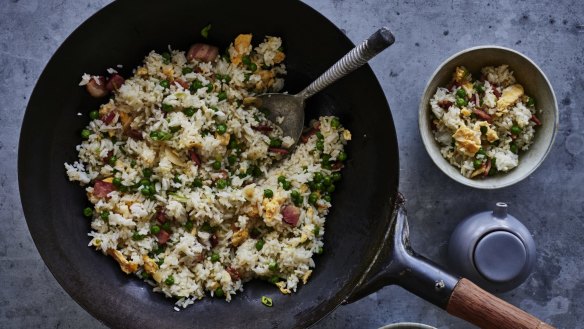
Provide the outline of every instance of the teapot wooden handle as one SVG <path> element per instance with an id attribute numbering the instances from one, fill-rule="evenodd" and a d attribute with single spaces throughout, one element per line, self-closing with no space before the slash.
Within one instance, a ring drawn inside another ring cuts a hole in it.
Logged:
<path id="1" fill-rule="evenodd" d="M 470 281 L 462 278 L 455 287 L 446 308 L 447 312 L 482 328 L 502 328 L 525 329 L 553 329 L 553 327 L 520 309 L 500 299 L 485 291 Z"/>

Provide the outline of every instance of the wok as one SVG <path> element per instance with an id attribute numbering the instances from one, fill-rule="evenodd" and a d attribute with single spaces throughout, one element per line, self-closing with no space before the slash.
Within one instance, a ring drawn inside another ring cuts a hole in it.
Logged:
<path id="1" fill-rule="evenodd" d="M 84 72 L 98 74 L 117 64 L 123 64 L 122 75 L 128 76 L 151 49 L 161 51 L 170 45 L 178 49 L 187 49 L 190 44 L 202 40 L 199 30 L 211 22 L 212 28 L 208 42 L 224 49 L 238 33 L 253 33 L 255 43 L 266 35 L 280 35 L 284 41 L 288 71 L 286 91 L 297 92 L 353 47 L 349 39 L 326 18 L 300 2 L 282 1 L 275 7 L 272 1 L 260 0 L 254 2 L 125 0 L 112 3 L 97 13 L 78 28 L 56 52 L 41 75 L 30 100 L 21 130 L 18 164 L 20 193 L 29 229 L 41 256 L 61 286 L 87 311 L 109 326 L 131 328 L 230 328 L 306 327 L 316 322 L 342 303 L 353 301 L 388 284 L 398 284 L 453 314 L 485 327 L 541 328 L 547 326 L 535 318 L 484 292 L 464 279 L 460 280 L 409 249 L 407 226 L 403 201 L 398 193 L 398 147 L 390 110 L 383 92 L 370 68 L 366 65 L 307 102 L 307 117 L 336 114 L 352 132 L 354 137 L 346 149 L 350 159 L 343 173 L 343 179 L 333 197 L 333 207 L 328 217 L 324 255 L 315 257 L 317 266 L 309 283 L 291 295 L 282 295 L 270 284 L 255 280 L 245 285 L 245 290 L 228 303 L 222 300 L 207 298 L 180 312 L 173 311 L 173 300 L 165 298 L 134 277 L 123 274 L 115 262 L 88 247 L 89 222 L 80 215 L 87 202 L 83 189 L 68 181 L 62 164 L 76 159 L 75 146 L 80 143 L 79 132 L 88 121 L 87 112 L 98 107 L 99 101 L 91 98 L 77 83 Z M 259 300 L 264 295 L 273 298 L 274 306 L 268 309 Z"/>

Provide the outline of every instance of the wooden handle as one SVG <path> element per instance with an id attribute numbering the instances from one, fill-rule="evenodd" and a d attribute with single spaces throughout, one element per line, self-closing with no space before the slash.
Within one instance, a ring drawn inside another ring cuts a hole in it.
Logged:
<path id="1" fill-rule="evenodd" d="M 446 308 L 447 312 L 482 328 L 502 328 L 525 329 L 553 329 L 553 327 L 520 309 L 496 297 L 485 291 L 470 281 L 462 278 L 455 287 Z"/>

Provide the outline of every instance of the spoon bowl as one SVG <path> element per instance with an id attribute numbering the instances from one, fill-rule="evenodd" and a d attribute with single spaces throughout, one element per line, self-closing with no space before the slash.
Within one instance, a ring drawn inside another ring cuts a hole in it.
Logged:
<path id="1" fill-rule="evenodd" d="M 304 126 L 304 116 L 305 100 L 363 65 L 382 51 L 394 43 L 395 39 L 392 33 L 385 26 L 373 34 L 367 39 L 344 56 L 312 83 L 299 93 L 295 95 L 279 93 L 270 93 L 262 94 L 256 97 L 256 107 L 268 111 L 268 119 L 275 123 L 283 130 L 284 136 L 289 136 L 297 143 L 302 133 Z"/>

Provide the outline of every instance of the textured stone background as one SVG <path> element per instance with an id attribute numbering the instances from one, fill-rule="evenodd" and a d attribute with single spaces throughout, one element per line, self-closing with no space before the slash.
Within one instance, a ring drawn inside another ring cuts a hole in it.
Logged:
<path id="1" fill-rule="evenodd" d="M 456 0 L 428 4 L 424 1 L 342 0 L 309 0 L 305 1 L 342 28 L 354 42 L 359 42 L 380 26 L 388 25 L 398 38 L 396 44 L 371 62 L 391 105 L 400 142 L 401 176 L 400 189 L 407 196 L 413 246 L 419 252 L 444 264 L 448 237 L 459 220 L 472 213 L 490 208 L 497 200 L 510 203 L 511 213 L 520 218 L 533 234 L 538 248 L 537 267 L 522 286 L 500 297 L 561 328 L 584 328 L 584 242 L 584 170 L 584 115 L 582 109 L 584 102 L 584 5 L 579 1 L 551 1 L 534 3 L 525 1 L 483 1 L 479 4 Z M 515 186 L 492 192 L 475 190 L 453 183 L 434 166 L 423 148 L 417 129 L 417 106 L 425 83 L 438 64 L 451 54 L 468 47 L 483 44 L 496 44 L 511 47 L 529 56 L 543 68 L 554 86 L 560 109 L 560 130 L 553 149 L 545 163 L 529 178 Z M 110 2 L 106 0 L 83 1 L 63 0 L 0 0 L 0 169 L 0 308 L 0 328 L 104 328 L 101 324 L 82 309 L 60 288 L 39 257 L 25 223 L 19 199 L 16 172 L 17 149 L 20 126 L 28 100 L 37 79 L 52 54 L 68 35 L 88 17 Z M 469 328 L 468 324 L 449 316 L 444 312 L 397 287 L 388 287 L 356 303 L 341 307 L 317 324 L 315 328 L 375 328 L 384 324 L 401 321 L 417 321 L 443 328 Z"/>

